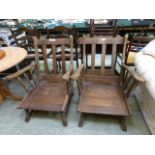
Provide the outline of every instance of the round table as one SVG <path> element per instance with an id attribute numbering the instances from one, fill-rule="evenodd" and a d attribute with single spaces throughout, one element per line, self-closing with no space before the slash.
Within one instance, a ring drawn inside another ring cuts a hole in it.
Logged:
<path id="1" fill-rule="evenodd" d="M 0 51 L 4 51 L 5 53 L 5 57 L 1 59 L 0 60 L 0 72 L 2 72 L 12 67 L 17 65 L 18 64 L 23 60 L 25 59 L 27 55 L 27 51 L 25 49 L 18 47 L 2 47 L 4 48 L 0 48 Z M 13 94 L 4 84 L 3 81 L 0 81 L 0 102 L 4 100 L 2 99 L 8 96 L 12 97 L 13 98 L 18 100 L 22 98 L 18 96 Z"/>
<path id="2" fill-rule="evenodd" d="M 4 48 L 0 48 L 0 52 L 1 50 L 5 52 L 6 56 L 5 54 L 5 57 L 0 60 L 0 72 L 2 72 L 18 64 L 23 60 L 25 59 L 27 55 L 27 51 L 25 49 L 18 47 L 2 47 Z"/>

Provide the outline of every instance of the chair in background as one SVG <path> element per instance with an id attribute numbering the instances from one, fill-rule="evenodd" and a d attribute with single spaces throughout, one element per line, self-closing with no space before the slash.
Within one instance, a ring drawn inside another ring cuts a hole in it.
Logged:
<path id="1" fill-rule="evenodd" d="M 126 47 L 124 54 L 124 55 L 123 57 L 123 53 L 118 53 L 116 63 L 120 68 L 121 66 L 121 62 L 123 58 L 125 60 L 123 60 L 126 65 L 130 66 L 134 66 L 135 64 L 135 55 L 136 53 L 141 51 L 142 48 L 146 46 L 146 44 L 148 44 L 151 40 L 155 39 L 155 37 L 153 36 L 136 36 L 132 38 L 130 43 L 128 40 L 128 44 L 127 42 L 125 49 Z"/>
<path id="2" fill-rule="evenodd" d="M 122 63 L 122 68 L 121 75 L 117 76 L 115 72 L 115 65 L 117 46 L 121 44 L 126 45 L 123 38 L 119 36 L 115 37 L 88 37 L 80 38 L 78 43 L 82 45 L 83 57 L 83 64 L 79 66 L 78 70 L 71 76 L 72 79 L 77 81 L 79 91 L 81 95 L 79 102 L 78 110 L 81 114 L 79 124 L 80 128 L 82 126 L 85 115 L 92 114 L 109 115 L 114 116 L 117 118 L 121 118 L 122 125 L 122 129 L 126 131 L 127 129 L 126 118 L 131 115 L 131 111 L 128 105 L 127 100 L 127 96 L 129 96 L 134 84 L 138 81 L 143 81 L 143 79 L 139 78 L 138 74 L 137 74 L 129 69 Z M 95 66 L 96 47 L 99 43 L 102 47 L 101 61 L 100 67 Z M 111 55 L 111 63 L 110 67 L 106 67 L 105 64 L 106 52 L 107 52 L 106 48 L 109 43 L 112 47 Z M 91 68 L 89 68 L 85 65 L 86 55 L 86 47 L 88 44 L 91 45 Z"/>
<path id="3" fill-rule="evenodd" d="M 71 34 L 72 35 L 74 36 L 73 44 L 74 42 L 73 49 L 73 60 L 77 61 L 76 62 L 77 67 L 79 64 L 78 60 L 80 57 L 80 52 L 76 45 L 76 38 L 77 38 L 76 36 L 75 29 L 69 28 L 62 26 L 57 26 L 52 29 L 50 29 L 46 28 L 47 37 L 46 37 L 47 39 L 54 38 L 69 38 Z M 56 53 L 58 64 L 59 62 L 59 68 L 61 68 L 61 48 L 59 47 L 57 47 L 57 53 Z M 65 50 L 65 54 L 66 60 L 70 60 L 70 49 L 66 47 Z"/>
<path id="4" fill-rule="evenodd" d="M 6 41 L 1 38 L 0 39 L 0 47 L 7 47 L 8 45 Z"/>
<path id="5" fill-rule="evenodd" d="M 34 37 L 35 55 L 35 62 L 38 80 L 39 80 L 36 87 L 30 92 L 29 92 L 27 97 L 22 101 L 18 108 L 21 109 L 25 109 L 26 113 L 25 121 L 27 122 L 30 120 L 30 116 L 33 110 L 34 111 L 42 111 L 57 112 L 61 113 L 62 117 L 62 122 L 64 126 L 67 126 L 67 116 L 69 108 L 69 105 L 71 97 L 71 83 L 70 76 L 73 71 L 73 51 L 72 53 L 73 45 L 73 38 L 71 37 L 69 38 L 60 38 L 49 40 L 42 40 L 35 38 Z M 61 52 L 62 58 L 62 70 L 61 74 L 58 70 L 57 66 L 56 47 L 59 46 L 61 47 L 62 54 Z M 67 70 L 65 53 L 65 46 L 69 46 L 71 50 L 70 61 L 70 67 L 67 72 Z M 38 54 L 38 49 L 39 51 L 40 46 L 42 46 L 43 51 L 43 65 L 44 67 L 41 71 L 41 67 Z M 47 55 L 47 51 L 50 46 L 52 53 L 52 58 L 48 58 Z M 53 66 L 52 70 L 50 67 Z"/>
<path id="6" fill-rule="evenodd" d="M 71 34 L 71 30 L 73 29 L 62 26 L 57 26 L 52 29 L 50 29 L 46 28 L 47 38 L 46 36 L 47 39 L 52 38 L 68 38 Z"/>
<path id="7" fill-rule="evenodd" d="M 28 42 L 26 37 L 25 28 L 18 28 L 20 29 L 16 28 L 12 28 L 14 29 L 10 29 L 11 33 L 12 33 L 12 37 L 14 40 L 16 44 L 16 46 L 21 47 L 27 50 L 28 52 Z"/>
<path id="8" fill-rule="evenodd" d="M 38 39 L 40 38 L 40 34 L 38 30 L 39 29 L 33 28 L 35 29 L 21 28 L 17 29 L 16 27 L 16 29 L 12 29 L 10 30 L 12 33 L 12 37 L 14 38 L 16 45 L 16 46 L 21 47 L 27 50 L 28 54 L 27 58 L 24 61 L 22 65 L 21 63 L 22 67 L 29 64 L 33 61 L 34 61 L 35 57 L 35 53 L 33 39 L 34 36 L 38 38 Z M 43 59 L 42 50 L 44 50 L 40 48 L 39 51 L 39 55 L 40 59 Z M 51 50 L 48 50 L 47 53 L 48 58 L 51 54 Z"/>
<path id="9" fill-rule="evenodd" d="M 155 39 L 155 36 L 134 36 L 133 38 L 132 36 L 131 42 L 134 43 L 144 44 L 148 44 L 151 40 Z"/>
<path id="10" fill-rule="evenodd" d="M 13 28 L 15 29 L 10 29 L 11 33 L 12 31 L 12 36 L 14 39 L 16 43 L 16 46 L 21 47 L 27 50 L 30 54 L 33 53 L 34 53 L 34 48 L 33 41 L 32 37 L 36 36 L 39 40 L 40 36 L 40 34 L 38 30 L 39 29 L 33 28 L 35 29 L 22 28 L 16 29 L 18 28 Z"/>
<path id="11" fill-rule="evenodd" d="M 113 22 L 110 22 L 110 26 L 109 24 L 107 25 L 105 25 L 101 27 L 102 26 L 97 26 L 95 23 L 94 19 L 90 19 L 90 35 L 91 37 L 99 35 L 104 35 L 102 36 L 110 35 L 115 37 L 118 33 L 117 24 L 117 20 L 114 20 L 114 25 Z"/>
<path id="12" fill-rule="evenodd" d="M 135 64 L 135 55 L 136 53 L 142 51 L 140 50 L 146 46 L 146 44 L 142 44 L 138 43 L 140 44 L 136 43 L 129 43 L 126 45 L 126 49 L 124 58 L 125 62 L 124 63 L 129 66 L 134 66 Z"/>

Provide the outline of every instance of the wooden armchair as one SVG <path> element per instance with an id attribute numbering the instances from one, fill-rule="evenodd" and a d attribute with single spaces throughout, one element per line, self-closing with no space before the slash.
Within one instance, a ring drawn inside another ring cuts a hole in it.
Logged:
<path id="1" fill-rule="evenodd" d="M 27 122 L 30 120 L 30 116 L 33 110 L 39 111 L 60 112 L 62 116 L 62 122 L 64 126 L 67 126 L 67 116 L 69 108 L 69 105 L 71 97 L 71 84 L 70 75 L 72 74 L 73 70 L 73 64 L 72 60 L 73 52 L 72 54 L 73 44 L 73 39 L 72 37 L 68 38 L 61 38 L 53 39 L 39 40 L 35 37 L 34 36 L 35 56 L 35 62 L 37 74 L 39 81 L 36 86 L 32 91 L 28 93 L 27 97 L 22 101 L 18 108 L 21 109 L 25 109 L 26 113 L 25 121 Z M 57 66 L 56 47 L 56 46 L 60 45 L 62 52 L 61 54 L 62 56 L 62 72 L 59 72 Z M 67 69 L 65 61 L 65 46 L 70 46 L 71 50 L 70 64 L 70 68 L 67 72 Z M 45 68 L 41 70 L 41 67 L 39 59 L 39 55 L 38 51 L 40 47 L 41 46 L 42 46 L 43 52 L 43 65 L 41 65 Z M 53 58 L 48 58 L 47 55 L 47 51 L 50 46 L 51 49 Z M 51 65 L 52 69 L 50 70 Z"/>
<path id="2" fill-rule="evenodd" d="M 145 82 L 135 71 L 130 69 L 126 65 L 122 64 L 121 76 L 116 75 L 115 70 L 115 66 L 117 46 L 121 44 L 125 44 L 123 38 L 119 36 L 113 37 L 108 37 L 86 37 L 80 38 L 78 43 L 82 45 L 83 57 L 83 64 L 79 66 L 78 70 L 71 76 L 72 79 L 77 81 L 79 92 L 81 94 L 79 102 L 78 110 L 81 114 L 79 124 L 80 128 L 83 124 L 83 120 L 85 115 L 91 114 L 95 114 L 108 115 L 114 116 L 117 118 L 121 118 L 122 126 L 122 130 L 127 130 L 126 117 L 131 116 L 131 111 L 127 102 L 127 97 L 130 93 L 135 83 L 139 82 Z M 91 44 L 91 69 L 85 65 L 86 57 L 86 46 Z M 112 45 L 111 58 L 111 63 L 110 67 L 105 66 L 105 60 L 107 51 L 106 49 L 107 45 Z M 96 61 L 95 57 L 96 53 L 96 47 L 99 43 L 102 47 L 102 50 L 100 58 L 101 62 L 100 66 L 95 67 Z"/>

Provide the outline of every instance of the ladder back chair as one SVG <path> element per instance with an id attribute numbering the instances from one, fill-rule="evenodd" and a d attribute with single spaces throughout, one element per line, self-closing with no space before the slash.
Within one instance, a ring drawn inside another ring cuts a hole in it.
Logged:
<path id="1" fill-rule="evenodd" d="M 40 38 L 40 34 L 38 29 L 34 28 L 35 29 L 21 28 L 17 29 L 17 28 L 15 29 L 10 29 L 11 33 L 12 31 L 12 36 L 15 41 L 16 45 L 16 46 L 21 47 L 27 50 L 28 54 L 22 65 L 24 66 L 30 64 L 35 58 L 35 53 L 33 39 L 34 36 L 38 38 L 38 39 Z M 42 51 L 40 50 L 42 50 L 40 47 L 39 51 L 39 55 L 40 59 L 43 59 Z M 47 50 L 48 58 L 51 54 L 51 50 Z"/>
<path id="2" fill-rule="evenodd" d="M 26 113 L 25 121 L 27 122 L 30 120 L 30 116 L 33 110 L 40 111 L 58 112 L 61 113 L 62 117 L 62 122 L 64 126 L 67 126 L 67 116 L 69 108 L 69 105 L 71 97 L 71 84 L 70 75 L 72 74 L 73 70 L 72 55 L 73 43 L 73 39 L 72 37 L 68 38 L 49 39 L 43 40 L 39 40 L 35 37 L 34 37 L 35 57 L 36 73 L 37 71 L 38 82 L 36 86 L 33 90 L 29 92 L 27 96 L 21 103 L 18 108 L 21 109 L 25 109 Z M 61 56 L 62 54 L 62 71 L 60 72 L 57 67 L 56 59 L 56 46 L 60 45 L 62 51 Z M 67 67 L 65 60 L 65 46 L 70 46 L 71 49 L 70 66 L 68 70 Z M 43 57 L 43 64 L 41 65 L 39 59 L 39 55 L 38 50 L 42 45 Z M 50 46 L 51 49 L 53 58 L 49 58 L 48 59 L 46 50 L 47 51 Z M 43 66 L 44 67 L 42 70 L 41 66 Z M 50 70 L 51 65 L 52 69 Z"/>
<path id="3" fill-rule="evenodd" d="M 126 117 L 131 116 L 131 111 L 128 105 L 127 100 L 127 93 L 129 94 L 132 89 L 133 83 L 136 80 L 135 75 L 139 76 L 133 71 L 125 69 L 121 71 L 121 76 L 116 75 L 115 70 L 115 64 L 116 58 L 117 46 L 121 44 L 125 44 L 124 41 L 125 39 L 120 36 L 112 37 L 107 37 L 86 37 L 80 38 L 78 44 L 82 44 L 83 58 L 83 64 L 79 66 L 78 70 L 71 76 L 72 79 L 77 81 L 80 97 L 79 103 L 78 110 L 81 114 L 79 124 L 80 128 L 83 124 L 84 115 L 91 114 L 111 115 L 121 119 L 122 125 L 122 130 L 127 130 Z M 95 66 L 96 61 L 95 57 L 96 53 L 96 47 L 99 43 L 102 47 L 102 50 L 100 58 L 101 60 L 100 68 Z M 89 68 L 85 65 L 86 57 L 86 47 L 88 44 L 91 45 L 91 68 Z M 111 64 L 108 68 L 105 64 L 106 55 L 107 51 L 106 49 L 107 45 L 112 45 L 111 58 Z M 122 64 L 123 66 L 127 67 Z M 125 75 L 128 74 L 128 76 Z M 132 74 L 132 79 L 131 77 Z"/>

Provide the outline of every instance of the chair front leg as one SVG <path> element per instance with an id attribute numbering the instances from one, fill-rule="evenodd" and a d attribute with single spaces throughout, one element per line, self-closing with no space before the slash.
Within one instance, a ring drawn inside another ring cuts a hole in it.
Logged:
<path id="1" fill-rule="evenodd" d="M 64 127 L 65 125 L 65 128 L 68 124 L 66 111 L 63 111 L 61 115 L 62 123 Z"/>
<path id="2" fill-rule="evenodd" d="M 25 121 L 27 124 L 30 120 L 30 118 L 32 111 L 28 109 L 25 109 Z"/>
<path id="3" fill-rule="evenodd" d="M 82 113 L 80 114 L 79 127 L 83 127 L 84 117 L 84 113 Z"/>
<path id="4" fill-rule="evenodd" d="M 122 125 L 122 129 L 123 131 L 127 131 L 127 127 L 126 116 L 122 116 L 121 121 Z"/>

